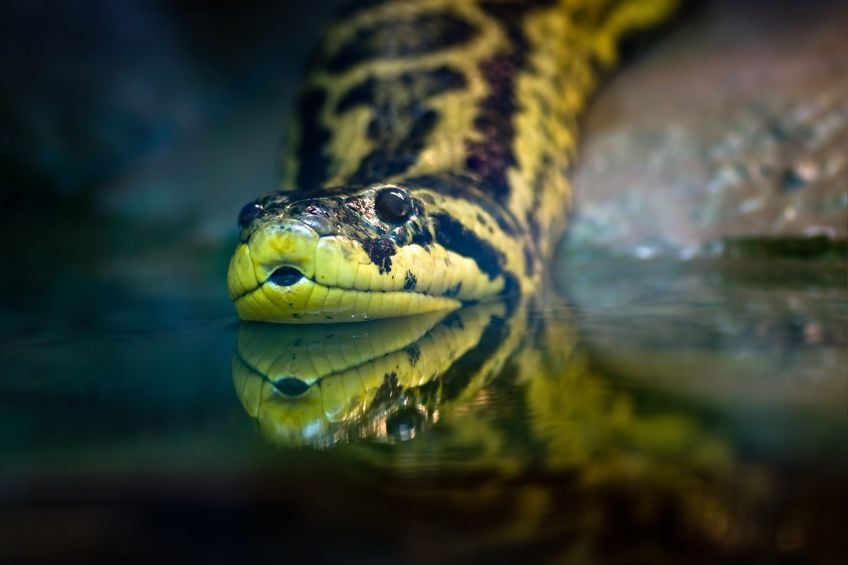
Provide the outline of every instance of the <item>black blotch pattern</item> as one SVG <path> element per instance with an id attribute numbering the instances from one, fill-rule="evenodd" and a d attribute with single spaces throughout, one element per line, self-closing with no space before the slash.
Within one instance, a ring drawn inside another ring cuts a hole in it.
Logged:
<path id="1" fill-rule="evenodd" d="M 391 372 L 384 375 L 384 385 L 386 385 L 390 388 L 395 389 L 400 389 L 399 380 L 398 382 L 397 376 L 395 372 Z"/>
<path id="2" fill-rule="evenodd" d="M 509 334 L 509 328 L 504 318 L 493 317 L 482 334 L 477 344 L 454 362 L 439 381 L 429 383 L 421 387 L 422 395 L 438 394 L 441 401 L 446 401 L 456 397 L 466 389 L 471 380 L 479 374 L 485 364 L 502 344 Z"/>
<path id="3" fill-rule="evenodd" d="M 414 164 L 424 146 L 426 139 L 438 120 L 438 112 L 426 107 L 426 99 L 448 91 L 464 88 L 466 84 L 465 75 L 447 66 L 435 69 L 411 71 L 380 79 L 370 78 L 351 88 L 339 101 L 335 111 L 340 113 L 361 105 L 373 107 L 374 116 L 368 125 L 366 134 L 374 143 L 375 149 L 365 156 L 357 169 L 347 181 L 356 184 L 369 184 L 402 173 Z"/>
<path id="4" fill-rule="evenodd" d="M 405 351 L 409 357 L 410 363 L 414 368 L 416 366 L 420 358 L 421 354 L 419 347 L 414 344 L 406 348 Z"/>
<path id="5" fill-rule="evenodd" d="M 453 196 L 460 198 L 466 198 L 475 191 L 478 184 L 476 180 L 466 175 L 455 173 L 441 173 L 435 174 L 422 175 L 406 178 L 401 185 L 411 189 L 421 187 L 433 189 L 441 194 Z M 514 219 L 508 218 L 508 213 L 504 207 L 482 196 L 474 201 L 476 205 L 486 211 L 488 215 L 495 219 L 499 227 L 506 235 L 518 235 L 520 231 Z"/>
<path id="6" fill-rule="evenodd" d="M 526 244 L 523 249 L 524 258 L 525 266 L 525 271 L 528 276 L 532 276 L 535 272 L 535 255 L 528 244 Z"/>
<path id="7" fill-rule="evenodd" d="M 501 274 L 505 258 L 502 252 L 496 249 L 490 244 L 483 240 L 452 217 L 446 214 L 435 214 L 432 218 L 435 228 L 437 242 L 447 249 L 474 260 L 478 266 L 490 279 L 494 279 Z"/>
<path id="8" fill-rule="evenodd" d="M 451 312 L 442 322 L 442 324 L 449 329 L 464 330 L 465 328 L 464 324 L 460 315 L 456 312 Z"/>
<path id="9" fill-rule="evenodd" d="M 455 195 L 462 195 L 467 194 L 468 188 L 473 187 L 475 181 L 469 177 L 459 174 L 447 172 L 447 173 L 428 174 L 405 178 L 402 184 L 407 187 L 414 188 L 421 187 L 433 189 L 442 194 Z"/>
<path id="10" fill-rule="evenodd" d="M 407 271 L 405 275 L 405 281 L 403 289 L 408 291 L 416 288 L 417 283 L 417 279 L 411 271 Z"/>
<path id="11" fill-rule="evenodd" d="M 492 92 L 481 104 L 480 113 L 474 121 L 474 126 L 483 136 L 482 140 L 468 142 L 466 146 L 467 153 L 466 164 L 467 169 L 478 177 L 483 188 L 494 195 L 499 200 L 503 200 L 510 194 L 505 175 L 506 168 L 518 164 L 511 146 L 515 133 L 512 117 L 517 108 L 514 97 L 514 77 L 523 62 L 515 53 L 497 55 L 481 65 L 483 76 L 490 86 Z"/>
<path id="12" fill-rule="evenodd" d="M 474 124 L 477 130 L 483 134 L 483 140 L 466 142 L 466 168 L 479 179 L 483 188 L 494 195 L 499 202 L 504 202 L 509 197 L 509 189 L 505 175 L 506 169 L 517 164 L 512 145 L 515 134 L 513 117 L 518 107 L 516 101 L 516 75 L 527 63 L 529 44 L 522 29 L 522 20 L 527 13 L 542 3 L 530 3 L 481 2 L 481 7 L 501 23 L 511 45 L 508 51 L 498 53 L 480 64 L 480 69 L 490 89 L 490 94 L 480 103 L 478 115 Z"/>
<path id="13" fill-rule="evenodd" d="M 326 101 L 326 94 L 319 90 L 308 90 L 302 95 L 299 105 L 299 113 L 302 130 L 297 154 L 299 165 L 297 183 L 299 187 L 314 187 L 321 186 L 327 179 L 329 161 L 324 153 L 324 148 L 330 139 L 330 133 L 328 129 L 321 125 L 319 120 L 320 112 Z"/>
<path id="14" fill-rule="evenodd" d="M 432 233 L 425 227 L 427 226 L 422 226 L 421 229 L 415 232 L 411 240 L 411 243 L 416 244 L 422 246 L 425 250 L 429 250 L 429 245 L 432 243 L 433 239 Z"/>
<path id="15" fill-rule="evenodd" d="M 439 51 L 467 43 L 476 35 L 476 29 L 456 14 L 448 11 L 421 14 L 414 17 L 389 19 L 372 26 L 359 29 L 346 43 L 342 44 L 326 63 L 326 67 L 330 72 L 337 73 L 345 72 L 360 63 L 373 59 L 395 59 L 416 56 Z"/>
<path id="16" fill-rule="evenodd" d="M 537 218 L 532 209 L 526 213 L 526 222 L 529 227 L 529 231 L 533 241 L 538 243 L 540 241 L 541 233 L 541 227 Z"/>
<path id="17" fill-rule="evenodd" d="M 392 265 L 391 257 L 395 254 L 397 247 L 392 239 L 384 238 L 372 239 L 363 241 L 362 244 L 370 259 L 378 268 L 380 274 L 385 274 L 391 271 Z"/>
<path id="18" fill-rule="evenodd" d="M 462 282 L 459 282 L 451 288 L 446 290 L 445 292 L 445 296 L 448 297 L 454 297 L 458 295 L 461 290 L 462 286 Z"/>
<path id="19" fill-rule="evenodd" d="M 432 130 L 438 119 L 438 113 L 431 109 L 423 109 L 419 106 L 411 109 L 408 115 L 409 119 L 405 132 L 401 133 L 397 126 L 401 124 L 392 120 L 391 112 L 386 109 L 378 112 L 378 116 L 369 124 L 368 137 L 376 142 L 376 148 L 363 159 L 357 171 L 350 177 L 350 181 L 356 183 L 366 183 L 373 182 L 402 173 L 414 164 L 424 146 L 426 135 Z"/>
<path id="20" fill-rule="evenodd" d="M 520 285 L 518 279 L 511 273 L 508 272 L 504 274 L 504 286 L 500 294 L 501 296 L 506 297 L 514 297 L 520 295 Z"/>
<path id="21" fill-rule="evenodd" d="M 395 372 L 394 372 L 384 374 L 384 381 L 378 389 L 375 394 L 373 405 L 377 405 L 400 395 L 402 391 L 402 387 L 400 385 Z"/>
<path id="22" fill-rule="evenodd" d="M 335 112 L 339 114 L 343 113 L 355 107 L 374 104 L 376 97 L 377 80 L 373 77 L 369 77 L 366 81 L 361 82 L 349 89 L 336 105 Z"/>

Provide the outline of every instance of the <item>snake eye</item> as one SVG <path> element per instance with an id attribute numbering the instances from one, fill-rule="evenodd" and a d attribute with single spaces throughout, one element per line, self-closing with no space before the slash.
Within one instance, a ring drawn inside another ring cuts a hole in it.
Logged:
<path id="1" fill-rule="evenodd" d="M 239 213 L 238 220 L 238 224 L 241 229 L 245 228 L 263 212 L 264 208 L 259 204 L 255 202 L 250 202 L 243 207 Z"/>
<path id="2" fill-rule="evenodd" d="M 407 193 L 399 188 L 395 187 L 391 187 L 380 190 L 377 194 L 375 200 L 375 210 L 380 219 L 388 223 L 398 224 L 406 221 L 412 213 L 413 208 L 411 199 Z"/>

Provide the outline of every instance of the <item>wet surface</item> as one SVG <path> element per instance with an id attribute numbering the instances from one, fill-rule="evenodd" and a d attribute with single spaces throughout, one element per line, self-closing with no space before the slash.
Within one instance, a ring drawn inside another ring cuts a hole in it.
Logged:
<path id="1" fill-rule="evenodd" d="M 140 248 L 122 255 L 113 251 L 138 233 L 99 239 L 89 264 L 57 269 L 2 300 L 0 379 L 0 542 L 12 558 L 151 560 L 161 555 L 275 557 L 424 561 L 531 556 L 548 561 L 625 562 L 839 562 L 844 553 L 844 509 L 848 500 L 848 374 L 848 298 L 842 261 L 635 261 L 612 257 L 565 257 L 558 271 L 559 293 L 524 305 L 492 303 L 444 316 L 308 329 L 237 323 L 217 278 L 227 254 L 210 251 L 192 268 L 175 269 L 167 255 Z M 174 256 L 185 257 L 189 250 L 176 246 Z"/>

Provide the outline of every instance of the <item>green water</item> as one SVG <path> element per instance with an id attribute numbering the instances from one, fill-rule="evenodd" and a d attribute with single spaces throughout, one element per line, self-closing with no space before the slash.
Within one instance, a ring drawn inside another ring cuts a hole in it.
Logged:
<path id="1" fill-rule="evenodd" d="M 238 325 L 222 286 L 227 247 L 177 244 L 169 234 L 153 237 L 112 228 L 101 233 L 69 229 L 66 237 L 48 237 L 63 259 L 47 268 L 31 247 L 7 250 L 18 270 L 4 280 L 0 322 L 0 545 L 13 562 L 21 559 L 151 561 L 164 556 L 230 562 L 235 559 L 338 560 L 379 562 L 522 558 L 545 562 L 603 563 L 756 562 L 838 563 L 845 557 L 845 509 L 848 505 L 848 293 L 843 262 L 830 260 L 640 261 L 598 256 L 572 257 L 558 263 L 555 295 L 525 305 L 497 304 L 419 322 L 314 330 Z"/>

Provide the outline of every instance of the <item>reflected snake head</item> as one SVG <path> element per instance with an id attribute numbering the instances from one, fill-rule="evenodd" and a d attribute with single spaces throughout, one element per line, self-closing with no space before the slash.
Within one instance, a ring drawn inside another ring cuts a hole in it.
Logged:
<path id="1" fill-rule="evenodd" d="M 242 323 L 239 327 L 237 343 L 232 365 L 234 386 L 245 410 L 257 422 L 262 435 L 277 444 L 328 447 L 357 437 L 393 442 L 411 439 L 437 418 L 440 403 L 453 393 L 459 394 L 479 371 L 469 364 L 467 354 L 483 342 L 486 349 L 501 343 L 482 340 L 487 335 L 502 336 L 506 330 L 503 317 L 507 311 L 504 302 L 492 301 L 450 313 L 438 312 L 375 321 L 367 324 L 330 324 L 300 326 Z"/>

